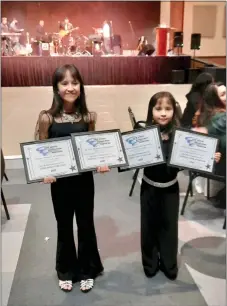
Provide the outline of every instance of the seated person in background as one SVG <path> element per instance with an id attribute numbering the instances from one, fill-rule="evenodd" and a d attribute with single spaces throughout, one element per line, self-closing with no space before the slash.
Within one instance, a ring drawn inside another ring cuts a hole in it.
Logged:
<path id="1" fill-rule="evenodd" d="M 190 91 L 186 96 L 186 97 L 188 101 L 184 110 L 181 122 L 182 127 L 188 128 L 195 127 L 197 124 L 197 116 L 195 116 L 196 113 L 200 107 L 200 106 L 202 99 L 203 94 L 205 90 L 208 85 L 214 82 L 214 80 L 211 74 L 207 73 L 201 73 L 196 79 L 192 86 Z"/>
<path id="2" fill-rule="evenodd" d="M 145 47 L 148 43 L 148 42 L 145 36 L 141 36 L 138 41 L 137 50 L 140 51 L 144 48 L 144 45 Z"/>
<path id="3" fill-rule="evenodd" d="M 198 119 L 198 127 L 194 130 L 205 132 L 214 136 L 218 137 L 220 141 L 220 145 L 221 153 L 225 154 L 226 146 L 226 100 L 224 104 L 224 99 L 221 100 L 218 91 L 218 86 L 214 84 L 210 84 L 207 88 L 204 93 L 203 97 L 203 101 Z"/>
<path id="4" fill-rule="evenodd" d="M 220 99 L 225 106 L 226 106 L 226 88 L 225 84 L 221 82 L 218 82 L 214 85 L 216 85 L 218 94 Z"/>
<path id="5" fill-rule="evenodd" d="M 226 176 L 226 102 L 223 97 L 222 101 L 218 90 L 220 86 L 216 85 L 209 85 L 205 91 L 203 98 L 203 102 L 198 120 L 199 127 L 195 128 L 194 130 L 214 136 L 219 139 L 219 151 L 221 152 L 222 156 L 219 164 L 216 165 L 215 170 L 215 174 L 221 176 Z M 217 184 L 218 188 L 215 188 L 216 190 L 216 199 L 219 203 L 219 207 L 225 208 L 226 204 L 226 192 L 224 184 L 224 189 L 219 181 Z M 211 187 L 216 184 L 215 181 L 211 181 Z M 199 183 L 204 184 L 204 179 Z M 217 189 L 221 187 L 221 191 Z"/>

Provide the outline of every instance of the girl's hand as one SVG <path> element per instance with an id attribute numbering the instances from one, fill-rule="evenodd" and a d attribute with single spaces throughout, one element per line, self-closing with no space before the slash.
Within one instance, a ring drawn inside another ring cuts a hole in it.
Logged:
<path id="1" fill-rule="evenodd" d="M 220 152 L 216 152 L 215 155 L 215 157 L 214 158 L 216 163 L 220 163 L 219 162 L 221 158 L 221 153 Z"/>
<path id="2" fill-rule="evenodd" d="M 203 127 L 197 127 L 192 129 L 193 131 L 205 134 L 208 134 L 208 132 L 207 128 Z"/>
<path id="3" fill-rule="evenodd" d="M 49 177 L 45 177 L 43 181 L 44 184 L 50 184 L 56 182 L 56 178 L 52 176 L 47 176 Z"/>
<path id="4" fill-rule="evenodd" d="M 96 169 L 97 173 L 103 173 L 110 172 L 110 170 L 108 166 L 103 166 L 101 167 L 97 167 Z"/>

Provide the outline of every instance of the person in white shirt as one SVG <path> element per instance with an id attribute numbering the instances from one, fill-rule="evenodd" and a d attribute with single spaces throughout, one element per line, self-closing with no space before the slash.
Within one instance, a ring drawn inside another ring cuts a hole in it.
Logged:
<path id="1" fill-rule="evenodd" d="M 103 26 L 103 39 L 105 52 L 106 54 L 110 54 L 111 52 L 111 26 L 109 22 L 108 21 L 104 21 Z"/>

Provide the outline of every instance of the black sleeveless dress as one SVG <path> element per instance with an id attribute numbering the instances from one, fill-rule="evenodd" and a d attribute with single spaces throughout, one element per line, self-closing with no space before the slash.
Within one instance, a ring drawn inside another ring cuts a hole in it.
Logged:
<path id="1" fill-rule="evenodd" d="M 94 212 L 94 182 L 92 172 L 87 172 L 80 175 L 58 179 L 56 183 L 51 184 L 51 193 L 55 215 L 57 222 L 57 230 L 58 234 L 57 241 L 56 268 L 59 280 L 72 280 L 73 282 L 84 279 L 94 278 L 102 272 L 103 268 L 98 250 L 93 216 Z M 70 123 L 69 122 L 59 123 L 54 121 L 49 130 L 49 138 L 53 138 L 69 136 L 72 133 L 87 132 L 90 125 L 82 120 L 80 122 Z M 73 222 L 75 214 L 78 231 L 78 249 L 76 253 L 73 231 Z"/>

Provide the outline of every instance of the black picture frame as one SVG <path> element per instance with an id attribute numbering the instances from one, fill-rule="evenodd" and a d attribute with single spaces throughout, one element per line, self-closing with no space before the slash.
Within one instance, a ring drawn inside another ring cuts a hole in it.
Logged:
<path id="1" fill-rule="evenodd" d="M 72 140 L 70 136 L 66 137 L 52 138 L 49 139 L 37 141 L 26 142 L 20 143 L 20 147 L 24 166 L 25 174 L 27 183 L 29 184 L 42 182 L 44 180 L 42 179 L 31 180 L 29 176 L 29 172 L 28 168 L 29 168 L 26 158 L 25 154 L 24 147 L 28 145 L 35 145 L 45 143 L 50 143 L 68 140 L 70 140 L 72 144 Z M 56 179 L 60 178 L 67 177 L 75 176 L 80 174 L 79 171 L 76 173 L 75 173 L 57 176 L 53 175 Z M 72 145 L 74 155 L 73 158 L 74 158 L 77 165 L 77 170 L 78 168 L 78 166 L 75 155 L 73 144 Z"/>
<path id="2" fill-rule="evenodd" d="M 94 131 L 87 132 L 73 133 L 71 134 L 73 147 L 74 147 L 75 156 L 77 161 L 78 168 L 80 173 L 92 171 L 96 171 L 97 167 L 92 167 L 88 169 L 82 169 L 79 157 L 78 150 L 75 140 L 75 137 L 80 137 L 90 135 L 97 135 L 109 133 L 117 133 L 119 137 L 120 145 L 122 150 L 123 156 L 124 154 L 125 163 L 123 164 L 108 165 L 106 165 L 110 167 L 108 168 L 117 168 L 120 166 L 128 166 L 128 161 L 124 146 L 120 130 L 118 129 L 111 129 L 113 130 Z"/>
<path id="3" fill-rule="evenodd" d="M 139 133 L 142 131 L 150 130 L 155 129 L 159 132 L 158 133 L 159 142 L 163 157 L 163 161 L 155 163 L 141 165 L 130 167 L 129 165 L 126 169 L 126 167 L 118 167 L 118 171 L 119 173 L 128 171 L 136 169 L 143 169 L 150 166 L 153 166 L 166 163 L 166 157 L 163 150 L 163 144 L 161 136 L 160 127 L 156 125 L 152 125 L 154 126 L 143 127 L 145 128 L 141 127 L 141 128 L 130 131 L 124 132 L 123 131 L 122 136 L 127 135 Z M 126 154 L 127 156 L 127 153 Z"/>
<path id="4" fill-rule="evenodd" d="M 176 168 L 184 169 L 195 172 L 199 173 L 203 173 L 207 174 L 214 175 L 215 167 L 215 162 L 214 158 L 213 161 L 211 171 L 200 170 L 193 167 L 186 167 L 184 166 L 171 163 L 172 153 L 173 155 L 173 150 L 175 143 L 174 144 L 175 140 L 176 132 L 179 131 L 185 132 L 189 134 L 198 135 L 208 138 L 212 138 L 216 140 L 215 152 L 217 152 L 217 151 L 219 144 L 219 139 L 215 136 L 201 133 L 191 130 L 184 128 L 175 128 L 172 139 L 171 139 L 169 155 L 167 162 L 168 166 Z"/>

